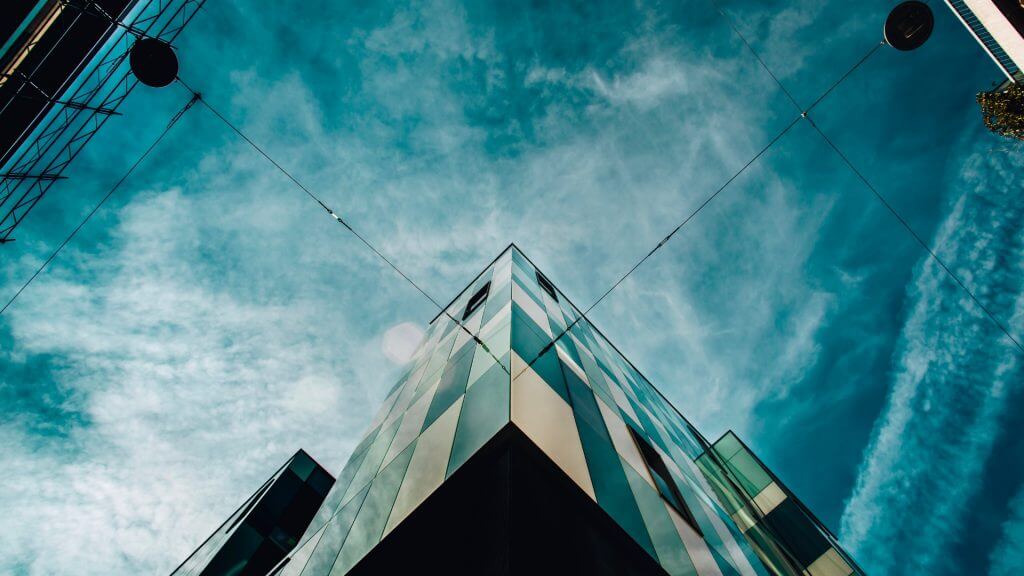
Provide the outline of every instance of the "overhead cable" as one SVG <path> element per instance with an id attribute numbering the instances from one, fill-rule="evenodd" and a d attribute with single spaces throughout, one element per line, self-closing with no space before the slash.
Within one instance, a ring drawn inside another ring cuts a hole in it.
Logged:
<path id="1" fill-rule="evenodd" d="M 517 378 L 547 352 L 582 319 L 586 318 L 586 316 L 655 253 L 669 242 L 673 236 L 683 228 L 752 165 L 779 141 L 787 133 L 798 123 L 802 117 L 798 116 L 793 119 L 762 148 L 720 186 L 687 215 L 683 220 L 656 245 L 624 274 L 596 300 L 553 339 L 522 369 L 514 376 Z"/>
<path id="2" fill-rule="evenodd" d="M 926 252 L 929 256 L 969 297 L 1014 345 L 1020 352 L 1024 354 L 1024 346 L 997 317 L 952 270 L 936 253 L 911 226 L 908 222 L 851 161 L 848 157 L 812 120 L 811 124 L 815 130 L 842 160 L 845 164 L 874 195 L 912 237 Z"/>
<path id="3" fill-rule="evenodd" d="M 189 101 L 179 110 L 174 114 L 167 125 L 159 135 L 116 182 L 94 207 L 90 210 L 82 220 L 25 282 L 0 310 L 1 316 L 14 302 L 57 256 L 94 215 L 110 198 L 136 169 L 157 146 L 177 123 L 187 111 L 193 107 L 196 102 L 201 100 L 201 95 L 194 92 Z"/>
<path id="4" fill-rule="evenodd" d="M 892 203 L 879 191 L 853 163 L 850 159 L 822 130 L 809 116 L 809 112 L 823 100 L 886 43 L 884 39 L 875 45 L 854 65 L 815 100 L 807 109 L 803 109 L 740 31 L 714 0 L 712 0 L 719 12 L 764 70 L 775 82 L 801 114 L 848 168 L 891 214 L 916 242 L 924 249 L 927 254 L 968 296 L 1000 331 L 1007 337 L 1020 352 L 1024 354 L 1024 346 L 1019 339 L 1012 334 L 1009 329 L 944 262 L 935 251 L 896 209 Z"/>
<path id="5" fill-rule="evenodd" d="M 302 183 L 249 137 L 241 129 L 222 114 L 204 98 L 199 98 L 202 105 L 293 183 L 298 188 L 325 211 L 329 216 L 351 233 L 363 244 L 390 267 L 444 314 L 464 331 L 494 359 L 508 374 L 510 370 L 494 354 L 478 335 L 472 332 L 400 268 L 331 208 L 317 195 Z M 179 77 L 178 82 L 187 90 L 193 94 L 198 94 L 193 88 Z"/>
<path id="6" fill-rule="evenodd" d="M 623 275 L 578 317 L 553 339 L 521 370 L 515 375 L 516 379 L 528 368 L 532 366 L 581 320 L 585 318 L 598 305 L 603 301 L 656 252 L 668 243 L 671 238 L 685 226 L 736 179 L 771 148 L 802 119 L 809 119 L 809 113 L 826 98 L 856 70 L 862 66 L 883 44 L 878 44 L 873 47 L 815 99 L 810 106 L 804 109 L 770 69 L 745 37 L 731 22 L 714 1 L 719 13 L 729 21 L 731 27 L 743 43 L 778 86 L 797 110 L 799 114 L 777 134 L 743 166 L 738 170 L 696 208 L 691 212 L 665 237 Z"/>

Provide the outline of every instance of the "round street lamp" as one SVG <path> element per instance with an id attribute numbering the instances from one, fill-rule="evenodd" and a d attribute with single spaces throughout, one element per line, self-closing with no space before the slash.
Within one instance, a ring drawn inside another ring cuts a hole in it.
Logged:
<path id="1" fill-rule="evenodd" d="M 170 84 L 177 77 L 178 69 L 178 60 L 170 44 L 155 38 L 139 38 L 130 50 L 130 66 L 132 71 L 141 83 L 153 87 L 164 87 Z"/>
<path id="2" fill-rule="evenodd" d="M 901 51 L 908 51 L 916 49 L 923 45 L 929 38 L 934 28 L 934 19 L 933 14 L 929 6 L 923 2 L 916 0 L 910 0 L 897 5 L 889 14 L 884 27 L 884 38 L 889 45 Z"/>

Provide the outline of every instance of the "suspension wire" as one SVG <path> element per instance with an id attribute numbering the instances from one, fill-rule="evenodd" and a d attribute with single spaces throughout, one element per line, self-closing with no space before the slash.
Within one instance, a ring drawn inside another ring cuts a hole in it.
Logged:
<path id="1" fill-rule="evenodd" d="M 869 50 L 842 75 L 825 90 L 806 108 L 802 107 L 793 95 L 768 66 L 752 45 L 726 14 L 715 0 L 711 0 L 715 8 L 765 71 L 773 80 L 800 114 L 776 136 L 746 164 L 692 212 L 669 234 L 622 276 L 578 317 L 554 338 L 521 370 L 515 375 L 514 380 L 531 367 L 583 318 L 587 315 L 659 249 L 665 245 L 672 237 L 742 173 L 776 143 L 794 126 L 802 119 L 810 120 L 810 112 L 823 101 L 881 48 L 886 44 L 884 40 L 874 46 Z M 936 260 L 942 268 L 949 272 L 948 268 L 935 256 L 933 252 L 883 198 L 876 190 L 875 192 L 879 198 Z M 982 308 L 999 328 L 1021 349 L 1020 344 L 983 305 Z M 975 302 L 981 303 L 951 271 L 951 275 Z M 812 126 L 820 133 L 820 129 L 811 121 Z M 847 160 L 848 166 L 853 167 Z M 866 179 L 861 179 L 867 184 Z"/>
<path id="2" fill-rule="evenodd" d="M 876 44 L 856 63 L 843 75 L 839 78 L 824 92 L 803 112 L 806 115 L 836 89 L 842 83 L 867 61 L 882 47 L 886 45 L 885 39 Z"/>
<path id="3" fill-rule="evenodd" d="M 195 103 L 201 100 L 201 94 L 193 93 L 191 99 L 171 117 L 170 121 L 159 135 L 116 182 L 94 207 L 90 210 L 82 220 L 25 282 L 0 310 L 1 316 L 28 287 L 59 254 L 95 214 L 133 173 L 165 137 L 189 109 L 193 107 Z"/>
<path id="4" fill-rule="evenodd" d="M 910 224 L 853 163 L 850 159 L 822 130 L 808 114 L 884 45 L 888 43 L 883 39 L 872 47 L 867 53 L 805 109 L 800 106 L 790 93 L 728 16 L 721 9 L 715 0 L 711 0 L 720 13 L 764 70 L 775 82 L 797 109 L 801 111 L 801 117 L 807 120 L 813 128 L 851 171 L 892 215 L 929 256 L 968 296 L 984 313 L 989 319 L 1014 345 L 1023 354 L 1024 346 L 1019 339 L 1012 334 L 1007 326 L 996 316 L 937 254 L 933 248 L 916 232 Z"/>
<path id="5" fill-rule="evenodd" d="M 745 46 L 754 56 L 761 66 L 769 75 L 793 105 L 799 110 L 803 110 L 801 106 L 790 92 L 773 72 L 766 64 L 759 54 L 755 51 L 745 36 L 736 26 L 733 19 L 729 18 L 717 0 L 709 0 L 715 9 L 728 24 L 732 30 L 740 39 Z"/>
<path id="6" fill-rule="evenodd" d="M 224 124 L 293 183 L 298 188 L 321 207 L 328 215 L 352 234 L 363 244 L 451 320 L 470 336 L 509 375 L 511 370 L 502 363 L 479 336 L 470 330 L 392 261 L 379 250 L 365 237 L 357 231 L 344 219 L 333 210 L 318 196 L 303 184 L 240 129 L 183 80 L 178 76 L 177 81 L 188 91 L 208 110 Z"/>
<path id="7" fill-rule="evenodd" d="M 798 123 L 801 117 L 797 116 L 729 178 L 685 217 L 678 225 L 609 288 L 593 303 L 543 348 L 538 353 L 526 366 L 515 375 L 514 379 L 519 377 L 527 369 L 531 367 L 583 318 L 584 318 L 623 282 L 656 252 L 668 243 L 670 239 L 716 198 L 742 174 L 771 148 Z"/>
<path id="8" fill-rule="evenodd" d="M 852 162 L 834 142 L 833 142 L 812 119 L 811 124 L 815 130 L 841 159 L 844 163 L 908 232 L 913 238 L 951 279 L 955 282 L 1015 346 L 1020 352 L 1024 353 L 1024 346 L 997 317 L 952 270 L 923 239 L 911 226 L 908 222 Z"/>
<path id="9" fill-rule="evenodd" d="M 715 9 L 726 22 L 730 28 L 734 32 L 761 67 L 765 71 L 804 118 L 820 103 L 872 56 L 879 49 L 887 43 L 884 39 L 874 46 L 859 60 L 851 67 L 806 108 L 801 105 L 773 71 L 737 26 L 734 20 L 727 15 L 717 0 L 710 0 Z"/>

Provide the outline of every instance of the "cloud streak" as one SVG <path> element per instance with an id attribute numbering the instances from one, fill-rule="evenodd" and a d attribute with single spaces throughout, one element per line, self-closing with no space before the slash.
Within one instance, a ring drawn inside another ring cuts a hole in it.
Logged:
<path id="1" fill-rule="evenodd" d="M 946 553 L 958 539 L 969 500 L 976 494 L 989 455 L 1001 430 L 1000 423 L 1008 407 L 1006 398 L 1020 387 L 1022 366 L 1013 346 L 1004 338 L 992 336 L 996 329 L 932 260 L 923 259 L 909 293 L 909 307 L 894 365 L 892 387 L 860 468 L 856 486 L 843 515 L 841 537 L 870 572 L 890 574 L 941 574 L 950 569 Z M 1019 333 L 1024 305 L 1024 261 L 1020 258 L 1024 239 L 1024 211 L 1019 202 L 1021 157 L 975 153 L 964 166 L 949 213 L 934 239 L 939 253 L 992 310 Z"/>
<path id="2" fill-rule="evenodd" d="M 1024 573 L 1024 488 L 1016 494 L 1011 502 L 1008 519 L 1003 523 L 1001 537 L 990 553 L 990 576 L 1013 576 Z"/>

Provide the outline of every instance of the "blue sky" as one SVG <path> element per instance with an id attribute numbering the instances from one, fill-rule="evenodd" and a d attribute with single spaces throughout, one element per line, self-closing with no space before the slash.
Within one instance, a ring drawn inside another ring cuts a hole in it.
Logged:
<path id="1" fill-rule="evenodd" d="M 197 107 L 187 115 L 121 191 L 0 320 L 0 444 L 8 473 L 0 499 L 0 572 L 19 574 L 115 574 L 168 572 L 299 446 L 333 470 L 339 469 L 435 309 L 205 110 Z M 515 242 L 581 307 L 589 304 L 794 118 L 797 112 L 707 0 L 661 3 L 258 2 L 210 1 L 177 43 L 184 77 L 441 302 L 452 297 L 509 242 Z M 593 320 L 710 438 L 734 428 L 834 531 L 871 574 L 1019 574 L 1024 568 L 1024 463 L 1021 358 L 803 120 L 590 314 Z M 883 48 L 814 111 L 813 119 L 1015 334 L 1024 334 L 1024 210 L 1020 202 L 1022 154 L 985 132 L 973 100 L 999 73 L 942 3 L 934 2 L 938 24 L 931 42 L 912 54 Z M 807 105 L 877 42 L 890 2 L 728 0 L 724 10 L 800 103 Z M 10 294 L 136 158 L 188 97 L 182 90 L 139 88 L 24 225 L 0 262 L 0 289 Z"/>

